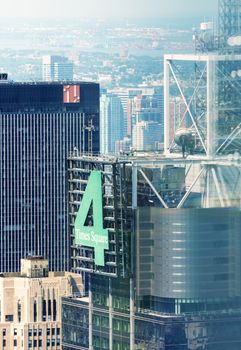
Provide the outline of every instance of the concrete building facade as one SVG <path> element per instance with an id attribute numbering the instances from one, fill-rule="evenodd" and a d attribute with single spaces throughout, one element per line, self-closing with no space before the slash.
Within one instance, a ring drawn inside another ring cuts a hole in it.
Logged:
<path id="1" fill-rule="evenodd" d="M 40 257 L 30 257 L 21 260 L 21 273 L 8 273 L 0 275 L 0 348 L 4 350 L 49 349 L 61 350 L 61 297 L 65 296 L 81 295 L 82 291 L 82 280 L 80 275 L 64 272 L 48 272 L 48 261 Z"/>

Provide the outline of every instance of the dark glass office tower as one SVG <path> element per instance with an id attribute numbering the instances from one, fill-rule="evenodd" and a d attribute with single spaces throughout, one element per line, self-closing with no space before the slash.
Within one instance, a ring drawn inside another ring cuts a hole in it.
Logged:
<path id="1" fill-rule="evenodd" d="M 60 83 L 1 83 L 0 88 L 0 212 L 0 272 L 19 271 L 20 258 L 27 255 L 42 255 L 49 260 L 50 270 L 67 270 L 69 263 L 69 251 L 67 201 L 67 156 L 70 152 L 83 151 L 95 154 L 99 149 L 99 84 L 74 82 L 66 84 Z"/>

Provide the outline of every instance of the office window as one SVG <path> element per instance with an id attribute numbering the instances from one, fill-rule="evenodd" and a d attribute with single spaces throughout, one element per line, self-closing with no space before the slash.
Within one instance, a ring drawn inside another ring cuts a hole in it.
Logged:
<path id="1" fill-rule="evenodd" d="M 13 315 L 5 315 L 5 321 L 8 322 L 12 322 L 13 320 Z"/>
<path id="2" fill-rule="evenodd" d="M 17 306 L 17 312 L 18 318 L 18 322 L 21 322 L 21 302 L 19 299 Z"/>
<path id="3" fill-rule="evenodd" d="M 17 347 L 17 340 L 15 338 L 13 342 L 14 347 Z"/>
<path id="4" fill-rule="evenodd" d="M 42 320 L 45 321 L 46 321 L 46 300 L 43 300 L 42 305 Z"/>
<path id="5" fill-rule="evenodd" d="M 51 308 L 52 304 L 51 306 L 51 300 L 48 300 L 48 320 L 50 321 L 52 317 L 52 306 Z"/>
<path id="6" fill-rule="evenodd" d="M 57 308 L 56 305 L 56 301 L 54 298 L 53 303 L 53 321 L 56 321 Z"/>
<path id="7" fill-rule="evenodd" d="M 38 321 L 37 320 L 37 303 L 38 302 L 34 301 L 34 309 L 33 314 L 34 322 Z"/>

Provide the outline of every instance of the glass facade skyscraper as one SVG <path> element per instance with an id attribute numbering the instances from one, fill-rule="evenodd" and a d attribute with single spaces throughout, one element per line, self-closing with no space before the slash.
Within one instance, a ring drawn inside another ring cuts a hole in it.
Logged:
<path id="1" fill-rule="evenodd" d="M 105 154 L 110 153 L 116 153 L 116 142 L 122 140 L 124 136 L 124 112 L 120 98 L 116 95 L 112 94 L 101 95 L 100 104 L 100 147 L 101 153 Z"/>
<path id="2" fill-rule="evenodd" d="M 42 255 L 49 260 L 50 270 L 67 270 L 69 263 L 69 249 L 67 204 L 67 156 L 69 152 L 78 150 L 95 153 L 99 151 L 99 85 L 94 83 L 77 83 L 67 85 L 60 83 L 4 83 L 0 85 L 0 220 L 0 272 L 18 271 L 21 258 L 28 255 Z"/>

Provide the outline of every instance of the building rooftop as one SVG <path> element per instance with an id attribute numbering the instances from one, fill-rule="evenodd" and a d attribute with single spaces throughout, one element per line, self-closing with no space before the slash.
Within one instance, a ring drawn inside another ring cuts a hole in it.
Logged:
<path id="1" fill-rule="evenodd" d="M 77 84 L 86 85 L 99 85 L 99 83 L 91 81 L 72 81 L 74 80 L 68 81 L 70 80 L 62 81 L 41 81 L 21 82 L 17 82 L 10 80 L 0 80 L 0 85 L 21 85 L 19 86 L 25 85 L 29 86 L 40 85 L 52 85 L 50 86 L 59 85 L 79 85 Z"/>
<path id="2" fill-rule="evenodd" d="M 27 260 L 43 260 L 45 259 L 41 256 L 28 256 L 23 259 Z"/>

